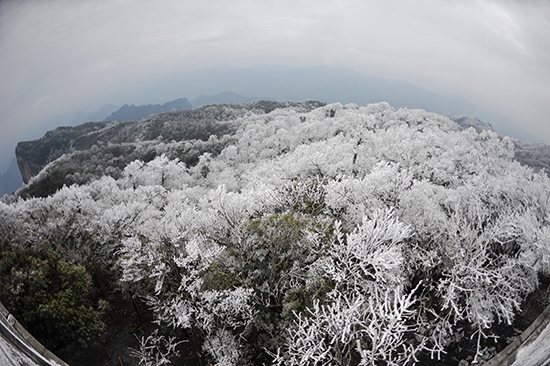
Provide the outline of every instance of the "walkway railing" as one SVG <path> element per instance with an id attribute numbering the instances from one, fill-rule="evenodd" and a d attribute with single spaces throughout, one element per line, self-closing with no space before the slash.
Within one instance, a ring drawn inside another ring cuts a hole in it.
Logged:
<path id="1" fill-rule="evenodd" d="M 0 334 L 14 346 L 19 351 L 34 361 L 37 365 L 44 366 L 69 366 L 69 365 L 57 357 L 57 356 L 47 349 L 28 332 L 9 312 L 0 301 Z"/>
<path id="2" fill-rule="evenodd" d="M 521 348 L 534 342 L 537 338 L 546 328 L 550 323 L 550 304 L 535 320 L 528 328 L 511 343 L 494 357 L 484 364 L 484 366 L 511 366 L 516 360 L 522 364 L 523 360 L 517 360 L 518 352 Z"/>

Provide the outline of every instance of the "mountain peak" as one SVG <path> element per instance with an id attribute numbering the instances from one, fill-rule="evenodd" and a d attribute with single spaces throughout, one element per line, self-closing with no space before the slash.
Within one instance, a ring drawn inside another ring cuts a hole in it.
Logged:
<path id="1" fill-rule="evenodd" d="M 193 109 L 187 98 L 180 98 L 175 100 L 167 102 L 162 105 L 158 104 L 152 104 L 136 106 L 134 104 L 130 105 L 126 104 L 106 118 L 104 121 L 136 121 L 150 116 L 151 115 L 170 111 L 174 109 L 178 110 Z"/>

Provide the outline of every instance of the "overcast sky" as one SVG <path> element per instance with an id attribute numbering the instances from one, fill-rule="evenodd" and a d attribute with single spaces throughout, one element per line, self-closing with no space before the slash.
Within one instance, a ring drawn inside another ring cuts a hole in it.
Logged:
<path id="1" fill-rule="evenodd" d="M 405 80 L 438 93 L 459 95 L 479 105 L 515 119 L 527 130 L 550 144 L 550 1 L 428 0 L 340 0 L 334 1 L 312 0 L 210 0 L 197 1 L 177 0 L 25 0 L 15 1 L 0 1 L 0 173 L 12 158 L 16 141 L 33 139 L 43 135 L 45 121 L 58 115 L 98 109 L 104 103 L 138 103 L 123 98 L 137 88 L 145 88 L 159 78 L 174 71 L 188 71 L 221 64 L 242 67 L 264 64 L 300 66 L 342 65 L 369 76 Z M 191 99 L 197 95 L 180 95 Z"/>

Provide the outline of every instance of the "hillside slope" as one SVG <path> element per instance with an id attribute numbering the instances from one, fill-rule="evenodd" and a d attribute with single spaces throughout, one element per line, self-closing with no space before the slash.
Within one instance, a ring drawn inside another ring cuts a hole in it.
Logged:
<path id="1" fill-rule="evenodd" d="M 207 106 L 195 109 L 162 113 L 138 122 L 92 122 L 73 127 L 60 127 L 45 134 L 41 139 L 18 143 L 16 150 L 17 161 L 24 182 L 27 183 L 50 163 L 67 154 L 73 154 L 49 168 L 52 172 L 48 177 L 48 183 L 36 181 L 23 189 L 22 194 L 36 194 L 47 195 L 62 187 L 63 184 L 84 183 L 87 176 L 92 172 L 83 172 L 85 166 L 91 167 L 91 161 L 97 162 L 103 168 L 93 167 L 93 177 L 98 177 L 98 173 L 110 172 L 117 177 L 126 164 L 136 159 L 148 161 L 164 152 L 175 158 L 178 153 L 159 150 L 162 143 L 181 142 L 180 147 L 173 147 L 184 156 L 179 158 L 191 164 L 204 150 L 198 146 L 201 142 L 194 142 L 195 148 L 189 147 L 189 141 L 208 141 L 211 136 L 221 137 L 232 134 L 235 128 L 231 121 L 250 113 L 268 113 L 277 108 L 291 107 L 304 112 L 320 107 L 323 103 L 311 101 L 305 102 L 285 102 L 259 101 L 251 104 Z M 74 159 L 72 163 L 66 161 Z M 77 178 L 74 173 L 79 173 Z"/>

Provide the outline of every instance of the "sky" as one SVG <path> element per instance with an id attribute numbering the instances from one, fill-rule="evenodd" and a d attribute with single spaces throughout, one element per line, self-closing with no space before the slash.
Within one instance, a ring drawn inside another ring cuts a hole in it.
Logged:
<path id="1" fill-rule="evenodd" d="M 0 6 L 0 172 L 6 169 L 13 156 L 16 142 L 38 138 L 58 120 L 81 111 L 92 112 L 107 103 L 121 105 L 166 102 L 130 100 L 136 90 L 145 89 L 159 79 L 175 72 L 191 71 L 222 64 L 239 67 L 268 64 L 306 67 L 323 65 L 344 66 L 366 75 L 383 78 L 405 80 L 440 94 L 456 95 L 516 120 L 529 132 L 550 144 L 550 0 L 497 1 L 485 0 L 300 0 L 197 0 L 2 0 Z M 198 95 L 179 95 L 191 99 Z"/>

